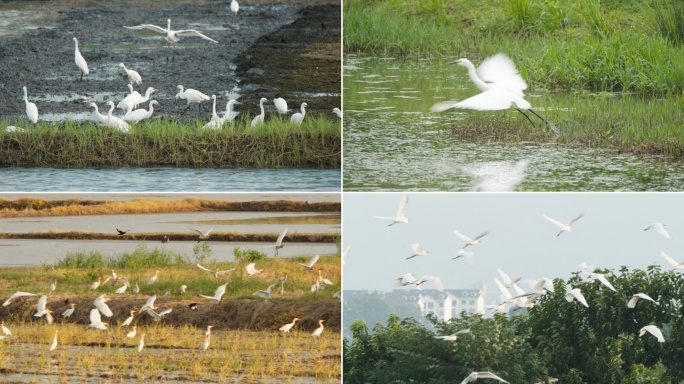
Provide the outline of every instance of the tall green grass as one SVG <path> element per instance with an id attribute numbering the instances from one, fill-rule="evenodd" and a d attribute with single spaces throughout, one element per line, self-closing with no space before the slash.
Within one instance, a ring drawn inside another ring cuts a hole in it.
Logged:
<path id="1" fill-rule="evenodd" d="M 67 254 L 63 259 L 57 260 L 54 264 L 54 268 L 75 269 L 92 269 L 108 267 L 109 268 L 123 268 L 128 269 L 179 266 L 184 266 L 189 264 L 190 260 L 186 259 L 183 255 L 174 251 L 156 247 L 150 250 L 144 244 L 140 244 L 133 252 L 126 252 L 116 255 L 106 255 L 99 251 L 81 251 Z"/>
<path id="2" fill-rule="evenodd" d="M 656 28 L 660 35 L 677 46 L 681 47 L 684 43 L 684 3 L 680 0 L 654 0 L 647 9 L 647 15 L 652 23 Z"/>

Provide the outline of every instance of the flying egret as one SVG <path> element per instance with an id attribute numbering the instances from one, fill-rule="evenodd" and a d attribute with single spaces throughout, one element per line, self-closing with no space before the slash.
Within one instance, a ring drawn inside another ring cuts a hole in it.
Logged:
<path id="1" fill-rule="evenodd" d="M 560 231 L 556 237 L 560 236 L 563 232 L 571 232 L 572 228 L 572 224 L 584 216 L 583 212 L 566 223 L 565 224 L 558 221 L 549 217 L 544 214 L 542 216 L 550 222 L 559 227 Z"/>
<path id="2" fill-rule="evenodd" d="M 119 67 L 123 68 L 129 80 L 131 85 L 141 85 L 142 81 L 140 74 L 136 71 L 135 70 L 127 69 L 124 63 L 119 63 Z"/>
<path id="3" fill-rule="evenodd" d="M 144 24 L 137 26 L 129 27 L 124 25 L 124 28 L 135 30 L 141 30 L 145 29 L 160 33 L 165 34 L 167 42 L 171 43 L 175 43 L 179 41 L 179 37 L 184 36 L 196 36 L 213 42 L 218 44 L 218 41 L 212 39 L 207 36 L 196 30 L 188 29 L 190 30 L 171 30 L 170 26 L 171 24 L 171 19 L 167 19 L 167 27 L 166 29 L 159 27 L 155 25 L 148 24 Z"/>
<path id="4" fill-rule="evenodd" d="M 226 111 L 224 115 L 221 119 L 223 123 L 230 123 L 238 116 L 240 112 L 236 112 L 232 110 L 235 104 L 241 104 L 241 103 L 235 100 L 231 100 L 227 102 L 226 107 Z"/>
<path id="5" fill-rule="evenodd" d="M 225 284 L 220 286 L 215 290 L 214 296 L 208 296 L 200 294 L 199 296 L 205 298 L 209 299 L 215 304 L 217 304 L 221 302 L 222 297 L 224 294 L 226 290 L 228 283 Z"/>
<path id="6" fill-rule="evenodd" d="M 292 328 L 293 327 L 294 327 L 296 321 L 300 319 L 295 317 L 291 323 L 286 324 L 279 328 L 279 331 L 281 331 L 285 333 L 289 333 Z"/>
<path id="7" fill-rule="evenodd" d="M 113 313 L 106 303 L 106 302 L 111 300 L 109 298 L 105 298 L 106 294 L 103 294 L 95 299 L 92 304 L 98 309 L 101 314 L 107 317 L 112 317 Z"/>
<path id="8" fill-rule="evenodd" d="M 574 288 L 566 293 L 565 298 L 568 302 L 572 302 L 575 299 L 588 308 L 589 306 L 585 298 L 579 288 Z"/>
<path id="9" fill-rule="evenodd" d="M 218 269 L 214 271 L 204 267 L 198 263 L 195 265 L 202 270 L 214 275 L 215 278 L 218 278 L 220 275 L 229 273 L 235 270 L 237 268 L 233 268 L 228 270 L 222 270 L 224 271 L 218 270 Z"/>
<path id="10" fill-rule="evenodd" d="M 403 275 L 395 280 L 395 285 L 398 286 L 415 285 L 419 290 L 421 285 L 426 282 L 432 283 L 437 290 L 441 292 L 444 291 L 443 285 L 440 278 L 435 276 L 424 276 L 417 280 L 412 274 L 408 273 Z"/>
<path id="11" fill-rule="evenodd" d="M 470 80 L 483 92 L 460 102 L 452 101 L 439 102 L 431 107 L 432 112 L 441 112 L 453 108 L 471 109 L 481 111 L 504 110 L 513 106 L 533 124 L 531 120 L 522 110 L 529 110 L 548 125 L 552 130 L 557 131 L 553 125 L 534 111 L 529 102 L 525 100 L 523 90 L 527 89 L 527 84 L 518 73 L 512 60 L 503 53 L 499 53 L 484 60 L 476 70 L 472 62 L 464 58 L 460 59 L 453 63 L 467 68 Z"/>
<path id="12" fill-rule="evenodd" d="M 479 379 L 494 379 L 499 381 L 503 383 L 508 383 L 508 382 L 489 371 L 484 371 L 482 372 L 473 372 L 468 375 L 461 383 L 462 384 L 466 384 L 468 383 L 477 381 Z"/>
<path id="13" fill-rule="evenodd" d="M 513 280 L 505 273 L 500 269 L 497 270 L 502 279 L 504 284 L 505 284 L 506 288 L 511 288 L 516 283 L 521 280 L 521 276 Z"/>
<path id="14" fill-rule="evenodd" d="M 89 73 L 89 69 L 86 61 L 83 57 L 78 48 L 78 41 L 76 37 L 74 37 L 73 40 L 75 44 L 75 62 L 77 66 L 80 70 L 81 72 L 81 76 L 80 81 L 82 81 L 84 73 L 86 75 L 90 74 Z"/>
<path id="15" fill-rule="evenodd" d="M 173 310 L 173 308 L 168 308 L 158 313 L 159 317 L 162 318 L 166 315 L 170 314 Z"/>
<path id="16" fill-rule="evenodd" d="M 298 264 L 306 269 L 310 270 L 313 269 L 313 265 L 319 260 L 320 256 L 321 255 L 317 254 L 311 258 L 307 264 L 299 263 Z"/>
<path id="17" fill-rule="evenodd" d="M 160 105 L 156 100 L 152 100 L 149 104 L 149 110 L 141 109 L 137 109 L 132 111 L 125 114 L 123 118 L 124 121 L 132 121 L 137 124 L 140 120 L 147 119 L 151 117 L 154 111 L 154 105 Z"/>
<path id="18" fill-rule="evenodd" d="M 656 337 L 659 342 L 662 344 L 665 340 L 661 331 L 657 326 L 653 325 L 648 325 L 646 326 L 645 326 L 640 329 L 639 336 L 642 336 L 647 332 Z"/>
<path id="19" fill-rule="evenodd" d="M 342 117 L 342 112 L 339 108 L 335 108 L 331 111 L 335 114 L 341 119 Z"/>
<path id="20" fill-rule="evenodd" d="M 158 278 L 160 270 L 156 270 L 155 275 L 153 276 L 147 281 L 147 285 L 151 285 L 151 284 L 155 283 Z M 156 299 L 156 294 L 155 297 Z"/>
<path id="21" fill-rule="evenodd" d="M 12 303 L 13 300 L 20 297 L 33 296 L 39 296 L 36 294 L 26 292 L 18 291 L 17 292 L 11 295 L 3 304 L 3 306 L 7 306 Z"/>
<path id="22" fill-rule="evenodd" d="M 287 103 L 283 98 L 279 97 L 272 100 L 276 108 L 280 114 L 287 114 L 288 112 L 288 108 Z"/>
<path id="23" fill-rule="evenodd" d="M 450 335 L 442 336 L 435 336 L 435 338 L 436 338 L 447 341 L 456 341 L 458 335 L 470 333 L 470 329 L 464 329 L 456 332 Z"/>
<path id="24" fill-rule="evenodd" d="M 670 264 L 674 267 L 673 270 L 684 269 L 684 262 L 682 263 L 680 263 L 670 257 L 663 251 L 661 251 L 661 256 Z"/>
<path id="25" fill-rule="evenodd" d="M 49 348 L 49 351 L 53 351 L 56 349 L 58 342 L 57 338 L 59 330 L 55 330 L 55 332 L 53 340 Z"/>
<path id="26" fill-rule="evenodd" d="M 110 128 L 115 128 L 124 133 L 126 133 L 130 130 L 130 126 L 124 121 L 119 118 L 112 115 L 114 108 L 115 110 L 115 103 L 109 100 L 106 104 L 110 106 L 110 109 L 107 116 L 108 116 L 107 121 L 107 126 L 112 127 Z"/>
<path id="27" fill-rule="evenodd" d="M 213 228 L 203 232 L 199 229 L 195 228 L 189 228 L 191 229 L 196 232 L 197 232 L 199 236 L 198 240 L 198 244 L 201 240 L 205 240 L 209 238 L 210 234 L 213 230 Z"/>
<path id="28" fill-rule="evenodd" d="M 141 352 L 144 347 L 144 338 L 146 334 L 142 332 L 141 337 L 138 343 L 137 351 L 140 352 Z"/>
<path id="29" fill-rule="evenodd" d="M 376 218 L 385 219 L 390 219 L 394 221 L 388 226 L 396 224 L 403 223 L 409 223 L 408 219 L 405 215 L 406 207 L 408 203 L 408 194 L 403 194 L 395 217 L 385 217 L 375 216 Z"/>
<path id="30" fill-rule="evenodd" d="M 672 239 L 664 227 L 667 225 L 660 223 L 656 223 L 651 225 L 650 225 L 644 229 L 644 231 L 651 230 L 649 229 L 654 229 L 657 233 L 664 237 L 668 239 Z"/>
<path id="31" fill-rule="evenodd" d="M 116 289 L 115 292 L 117 294 L 124 294 L 128 286 L 124 284 L 124 285 Z"/>
<path id="32" fill-rule="evenodd" d="M 9 336 L 13 335 L 12 334 L 8 328 L 5 325 L 4 321 L 2 321 L 1 325 L 1 329 L 3 334 Z"/>
<path id="33" fill-rule="evenodd" d="M 126 335 L 127 338 L 134 338 L 137 332 L 137 326 L 133 326 L 132 330 L 128 333 Z"/>
<path id="34" fill-rule="evenodd" d="M 264 290 L 260 290 L 253 293 L 256 296 L 258 296 L 265 299 L 266 300 L 270 300 L 271 296 L 271 292 L 272 288 L 277 284 L 275 283 L 271 285 L 270 285 Z"/>
<path id="35" fill-rule="evenodd" d="M 494 279 L 497 286 L 504 299 L 497 307 L 503 306 L 504 305 L 508 303 L 513 303 L 516 301 L 506 287 L 495 277 Z M 518 294 L 520 295 L 524 295 L 524 291 Z"/>
<path id="36" fill-rule="evenodd" d="M 627 305 L 628 308 L 635 308 L 635 307 L 637 303 L 640 299 L 645 300 L 652 301 L 655 305 L 659 305 L 659 303 L 649 296 L 644 293 L 635 293 L 628 302 Z"/>
<path id="37" fill-rule="evenodd" d="M 296 113 L 291 116 L 291 122 L 297 125 L 301 125 L 305 116 L 305 108 L 309 105 L 305 102 L 301 104 L 301 113 Z"/>
<path id="38" fill-rule="evenodd" d="M 37 309 L 35 314 L 33 315 L 36 317 L 41 317 L 44 315 L 49 314 L 50 310 L 46 307 L 47 303 L 47 296 L 43 295 L 39 298 L 39 300 L 37 304 Z"/>
<path id="39" fill-rule="evenodd" d="M 287 228 L 283 230 L 283 231 L 278 237 L 275 244 L 271 245 L 263 246 L 266 248 L 270 247 L 274 247 L 275 249 L 275 255 L 277 258 L 278 254 L 278 250 L 283 248 L 285 246 L 282 244 L 284 237 L 285 237 L 288 230 Z"/>
<path id="40" fill-rule="evenodd" d="M 260 108 L 261 112 L 260 115 L 255 116 L 251 122 L 251 127 L 253 128 L 264 123 L 265 112 L 264 110 L 263 103 L 269 101 L 265 98 L 263 96 L 260 100 Z"/>
<path id="41" fill-rule="evenodd" d="M 246 266 L 246 270 L 249 276 L 250 276 L 254 275 L 263 271 L 263 269 L 256 269 L 255 267 L 255 263 L 251 263 Z"/>
<path id="42" fill-rule="evenodd" d="M 473 265 L 474 260 L 473 259 L 474 253 L 472 252 L 468 252 L 463 249 L 460 249 L 452 259 L 452 260 L 457 259 L 462 257 L 466 259 L 469 265 Z"/>
<path id="43" fill-rule="evenodd" d="M 322 323 L 326 320 L 322 320 L 322 319 L 318 321 L 319 327 L 315 329 L 311 335 L 311 336 L 318 337 L 321 335 L 324 329 L 323 325 Z"/>
<path id="44" fill-rule="evenodd" d="M 424 250 L 422 246 L 418 243 L 412 243 L 414 244 L 410 244 L 410 246 L 412 250 L 412 254 L 411 256 L 406 258 L 407 260 L 417 256 L 426 256 L 428 252 Z"/>
<path id="45" fill-rule="evenodd" d="M 90 312 L 90 317 L 89 315 L 90 322 L 89 327 L 90 327 L 103 330 L 107 330 L 107 329 L 106 325 L 109 323 L 103 323 L 101 319 L 100 312 L 97 308 L 93 308 Z"/>
<path id="46" fill-rule="evenodd" d="M 480 239 L 488 234 L 488 230 L 481 233 L 473 238 L 472 239 L 462 234 L 457 230 L 453 230 L 454 234 L 461 240 L 465 242 L 463 249 L 467 247 L 473 245 L 471 246 L 477 245 L 480 243 Z"/>
<path id="47" fill-rule="evenodd" d="M 25 86 L 23 87 L 25 106 L 26 104 L 26 113 L 29 120 L 35 124 L 37 123 L 38 117 L 38 110 L 36 104 L 32 102 L 29 102 L 27 96 L 27 89 Z"/>
<path id="48" fill-rule="evenodd" d="M 208 349 L 210 342 L 211 335 L 209 334 L 207 335 L 205 335 L 205 339 L 199 349 L 202 351 L 206 351 Z"/>
<path id="49" fill-rule="evenodd" d="M 121 325 L 121 327 L 127 326 L 131 324 L 134 319 L 134 313 L 137 311 L 135 310 L 130 310 L 129 313 L 130 314 Z"/>
<path id="50" fill-rule="evenodd" d="M 230 8 L 231 10 L 234 14 L 234 20 L 236 19 L 239 9 L 239 5 L 237 1 L 235 0 L 231 0 Z"/>

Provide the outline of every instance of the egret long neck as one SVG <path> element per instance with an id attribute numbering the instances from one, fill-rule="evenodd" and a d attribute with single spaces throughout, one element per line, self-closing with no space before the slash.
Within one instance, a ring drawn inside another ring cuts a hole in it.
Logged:
<path id="1" fill-rule="evenodd" d="M 489 89 L 489 85 L 479 78 L 477 74 L 476 70 L 474 66 L 471 62 L 467 62 L 466 65 L 468 72 L 469 77 L 474 84 L 482 91 L 485 91 Z"/>

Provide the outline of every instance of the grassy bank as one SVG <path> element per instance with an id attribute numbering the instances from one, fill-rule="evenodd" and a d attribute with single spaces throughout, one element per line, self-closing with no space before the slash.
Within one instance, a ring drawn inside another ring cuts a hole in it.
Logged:
<path id="1" fill-rule="evenodd" d="M 164 166 L 177 167 L 221 167 L 236 168 L 243 167 L 266 168 L 339 168 L 341 153 L 340 121 L 323 117 L 307 116 L 302 126 L 295 126 L 287 120 L 273 119 L 267 120 L 263 126 L 253 129 L 248 127 L 248 116 L 240 117 L 237 122 L 220 130 L 202 130 L 205 121 L 181 122 L 164 119 L 145 121 L 133 127 L 129 133 L 123 133 L 91 123 L 80 124 L 69 121 L 56 124 L 38 123 L 37 127 L 0 135 L 0 153 L 6 154 L 0 158 L 0 166 L 103 167 L 133 166 L 138 167 Z M 4 132 L 9 122 L 0 122 L 0 132 Z"/>
<path id="2" fill-rule="evenodd" d="M 340 212 L 341 206 L 339 202 L 310 202 L 281 200 L 267 201 L 238 201 L 189 198 L 178 200 L 158 200 L 139 198 L 128 201 L 111 201 L 72 199 L 66 200 L 48 200 L 36 198 L 21 198 L 14 200 L 8 200 L 0 199 L 0 218 L 23 217 L 66 216 L 121 214 L 163 213 L 180 212 L 214 212 L 218 211 L 237 212 Z"/>
<path id="3" fill-rule="evenodd" d="M 684 4 L 678 0 L 660 0 L 647 4 L 636 0 L 618 1 L 581 0 L 574 2 L 560 2 L 525 0 L 434 0 L 418 2 L 407 0 L 352 0 L 344 2 L 344 50 L 348 53 L 361 52 L 376 55 L 396 55 L 419 54 L 469 58 L 475 63 L 497 52 L 504 52 L 513 59 L 522 75 L 533 88 L 565 90 L 625 91 L 648 95 L 667 95 L 684 92 L 684 51 L 681 46 L 684 36 L 684 24 L 681 20 Z"/>

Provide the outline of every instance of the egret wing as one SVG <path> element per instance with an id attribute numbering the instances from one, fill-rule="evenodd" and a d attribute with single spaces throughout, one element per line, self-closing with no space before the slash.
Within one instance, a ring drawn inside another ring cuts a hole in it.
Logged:
<path id="1" fill-rule="evenodd" d="M 442 282 L 440 278 L 435 276 L 425 276 L 420 279 L 422 280 L 427 281 L 433 284 L 435 288 L 436 289 L 441 292 L 445 290 L 444 289 Z"/>
<path id="2" fill-rule="evenodd" d="M 543 214 L 543 217 L 547 220 L 560 228 L 564 228 L 565 226 L 566 225 L 562 223 Z"/>
<path id="3" fill-rule="evenodd" d="M 675 260 L 670 257 L 663 251 L 661 251 L 661 256 L 670 264 L 675 268 L 679 266 L 679 263 Z"/>
<path id="4" fill-rule="evenodd" d="M 671 239 L 671 238 L 668 232 L 667 232 L 662 224 L 656 224 L 654 227 L 655 230 L 661 235 L 667 238 L 667 239 Z"/>
<path id="5" fill-rule="evenodd" d="M 12 301 L 13 300 L 19 297 L 30 296 L 39 296 L 36 294 L 26 292 L 18 291 L 10 296 L 3 304 L 3 306 L 8 306 Z"/>
<path id="6" fill-rule="evenodd" d="M 580 214 L 574 218 L 569 221 L 567 225 L 569 226 L 571 225 L 578 220 L 584 216 L 584 213 L 582 213 Z"/>
<path id="7" fill-rule="evenodd" d="M 480 111 L 487 111 L 502 110 L 510 108 L 513 104 L 515 100 L 506 90 L 495 88 L 483 92 L 459 102 L 453 106 L 454 108 L 469 109 Z"/>
<path id="8" fill-rule="evenodd" d="M 405 212 L 408 202 L 408 194 L 403 194 L 397 212 L 397 218 L 405 218 Z"/>
<path id="9" fill-rule="evenodd" d="M 178 36 L 195 36 L 203 38 L 203 39 L 211 41 L 215 43 L 219 42 L 213 39 L 212 39 L 196 30 L 179 30 L 181 31 L 177 31 L 174 33 Z"/>
<path id="10" fill-rule="evenodd" d="M 527 85 L 525 81 L 519 74 L 512 60 L 506 55 L 502 53 L 499 53 L 484 60 L 477 69 L 477 74 L 483 81 L 496 84 L 516 92 L 522 93 L 523 90 L 527 89 Z"/>
<path id="11" fill-rule="evenodd" d="M 319 260 L 320 256 L 321 255 L 316 254 L 315 256 L 311 258 L 311 259 L 307 265 L 308 268 L 311 269 L 315 263 Z"/>
<path id="12" fill-rule="evenodd" d="M 499 381 L 504 383 L 508 383 L 508 382 L 496 375 L 491 372 L 487 371 L 483 372 L 477 372 L 477 377 L 479 378 L 483 378 L 494 379 L 499 380 Z"/>
<path id="13" fill-rule="evenodd" d="M 276 242 L 277 245 L 281 245 L 284 238 L 285 237 L 288 230 L 287 227 L 279 236 Z"/>
<path id="14" fill-rule="evenodd" d="M 454 230 L 455 235 L 461 240 L 465 242 L 468 242 L 472 240 L 468 237 L 462 234 L 456 230 Z"/>
<path id="15" fill-rule="evenodd" d="M 144 24 L 142 25 L 130 27 L 126 26 L 123 27 L 125 28 L 133 30 L 141 30 L 145 29 L 154 31 L 160 33 L 166 34 L 168 30 L 154 25 L 148 24 Z"/>

